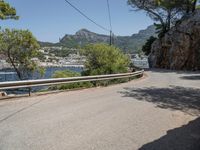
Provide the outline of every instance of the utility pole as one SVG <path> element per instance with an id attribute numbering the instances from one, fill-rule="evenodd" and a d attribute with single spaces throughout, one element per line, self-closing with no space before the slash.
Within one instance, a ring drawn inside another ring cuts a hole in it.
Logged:
<path id="1" fill-rule="evenodd" d="M 115 36 L 113 32 L 112 34 L 112 45 L 116 44 L 115 43 L 115 38 L 114 40 Z"/>
<path id="2" fill-rule="evenodd" d="M 110 47 L 112 44 L 112 31 L 110 29 Z"/>

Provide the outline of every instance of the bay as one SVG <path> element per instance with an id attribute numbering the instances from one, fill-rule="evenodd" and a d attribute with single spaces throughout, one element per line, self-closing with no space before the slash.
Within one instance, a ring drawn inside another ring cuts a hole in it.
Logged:
<path id="1" fill-rule="evenodd" d="M 80 73 L 84 70 L 83 69 L 82 67 L 47 67 L 45 68 L 45 72 L 44 76 L 41 77 L 38 73 L 32 74 L 34 75 L 28 78 L 29 79 L 47 79 L 52 78 L 52 75 L 57 71 L 69 70 L 72 71 Z M 0 82 L 13 81 L 17 81 L 19 80 L 16 73 L 15 74 L 14 69 L 2 69 L 4 70 L 0 70 Z"/>
<path id="2" fill-rule="evenodd" d="M 36 73 L 31 77 L 28 77 L 30 78 L 26 80 L 41 79 L 48 79 L 52 78 L 53 74 L 57 71 L 62 71 L 67 70 L 76 72 L 80 73 L 84 70 L 83 69 L 82 67 L 46 67 L 45 69 L 45 73 L 43 77 L 42 77 Z M 4 70 L 0 70 L 0 82 L 16 81 L 20 81 L 19 80 L 17 76 L 16 72 L 14 72 L 14 69 L 2 69 Z M 19 88 L 21 89 L 5 90 L 4 91 L 8 94 L 25 94 L 29 92 L 29 89 L 27 88 Z M 43 90 L 48 89 L 48 86 L 42 86 L 44 87 L 39 86 L 41 87 L 35 87 L 31 88 L 31 92 L 37 92 Z"/>

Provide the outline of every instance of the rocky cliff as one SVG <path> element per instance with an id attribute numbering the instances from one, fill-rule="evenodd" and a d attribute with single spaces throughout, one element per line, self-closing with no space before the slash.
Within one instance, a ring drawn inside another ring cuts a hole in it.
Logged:
<path id="1" fill-rule="evenodd" d="M 195 13 L 188 16 L 184 17 L 180 23 L 179 23 L 168 32 L 164 37 L 160 39 L 155 41 L 152 46 L 152 51 L 149 57 L 150 65 L 153 67 L 170 69 L 183 70 L 200 70 L 200 10 L 199 10 L 195 12 Z"/>

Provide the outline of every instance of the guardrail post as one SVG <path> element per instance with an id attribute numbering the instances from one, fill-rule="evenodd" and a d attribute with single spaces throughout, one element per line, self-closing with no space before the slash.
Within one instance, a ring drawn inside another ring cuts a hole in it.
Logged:
<path id="1" fill-rule="evenodd" d="M 29 96 L 31 96 L 31 87 L 28 88 Z"/>
<path id="2" fill-rule="evenodd" d="M 129 74 L 128 81 L 130 82 L 132 80 L 132 76 L 130 75 Z"/>

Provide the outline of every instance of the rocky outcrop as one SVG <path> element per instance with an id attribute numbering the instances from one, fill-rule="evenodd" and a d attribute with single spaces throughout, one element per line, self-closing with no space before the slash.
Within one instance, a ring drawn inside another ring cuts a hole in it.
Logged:
<path id="1" fill-rule="evenodd" d="M 157 40 L 153 43 L 151 53 L 149 57 L 150 66 L 152 67 L 159 68 L 174 69 L 179 70 L 200 70 L 200 9 L 193 14 L 190 15 L 186 17 L 179 23 L 174 27 L 162 38 Z"/>
<path id="2" fill-rule="evenodd" d="M 86 29 L 82 29 L 77 32 L 76 33 L 74 36 L 76 40 L 77 39 L 91 41 L 91 43 L 95 43 L 96 41 L 107 42 L 108 42 L 110 37 L 106 35 L 101 34 L 97 34 Z"/>

